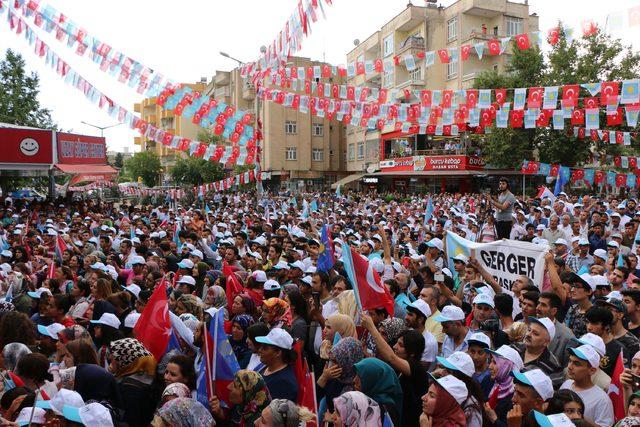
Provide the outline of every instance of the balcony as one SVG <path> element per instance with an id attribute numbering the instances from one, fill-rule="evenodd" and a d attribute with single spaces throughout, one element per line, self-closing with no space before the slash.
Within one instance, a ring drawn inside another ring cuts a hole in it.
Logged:
<path id="1" fill-rule="evenodd" d="M 425 52 L 425 41 L 423 37 L 410 36 L 401 43 L 397 51 L 397 55 L 401 56 L 407 53 L 416 54 L 419 52 Z"/>
<path id="2" fill-rule="evenodd" d="M 139 113 L 143 112 L 142 111 L 142 108 L 141 103 L 134 103 L 134 112 Z"/>
<path id="3" fill-rule="evenodd" d="M 215 76 L 214 79 L 214 84 L 217 86 L 225 86 L 229 85 L 230 81 L 230 72 L 226 72 L 218 71 Z"/>
<path id="4" fill-rule="evenodd" d="M 218 99 L 231 96 L 230 95 L 230 90 L 228 86 L 223 86 L 225 87 L 216 88 L 214 92 L 214 99 Z"/>
<path id="5" fill-rule="evenodd" d="M 242 98 L 247 101 L 250 101 L 255 99 L 255 87 L 252 83 L 247 83 L 243 85 L 242 96 Z"/>
<path id="6" fill-rule="evenodd" d="M 425 18 L 426 14 L 425 8 L 420 7 L 416 6 L 409 6 L 401 13 L 388 24 L 384 26 L 388 28 L 389 25 L 397 31 L 403 32 L 407 32 L 413 29 L 417 26 L 424 23 Z"/>
<path id="7" fill-rule="evenodd" d="M 461 12 L 471 15 L 490 18 L 506 13 L 507 2 L 506 0 L 464 0 L 464 5 Z"/>

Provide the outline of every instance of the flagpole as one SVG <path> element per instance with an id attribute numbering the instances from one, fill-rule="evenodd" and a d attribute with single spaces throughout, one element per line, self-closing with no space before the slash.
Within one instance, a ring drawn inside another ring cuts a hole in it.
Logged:
<path id="1" fill-rule="evenodd" d="M 213 365 L 212 369 L 211 382 L 212 391 L 213 391 L 215 395 L 215 379 L 217 364 L 217 356 L 218 348 L 217 350 L 218 338 L 218 328 L 219 316 L 220 310 L 218 310 L 215 315 L 215 325 L 213 341 L 214 342 Z"/>

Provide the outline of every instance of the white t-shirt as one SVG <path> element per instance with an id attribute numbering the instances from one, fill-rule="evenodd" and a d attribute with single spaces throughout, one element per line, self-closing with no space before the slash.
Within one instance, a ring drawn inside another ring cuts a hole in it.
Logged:
<path id="1" fill-rule="evenodd" d="M 426 330 L 422 333 L 425 340 L 425 348 L 422 356 L 421 361 L 430 363 L 435 361 L 438 353 L 438 343 L 436 339 L 429 331 Z"/>
<path id="2" fill-rule="evenodd" d="M 572 380 L 567 380 L 561 385 L 560 389 L 569 389 L 577 393 L 583 401 L 585 410 L 584 418 L 602 427 L 610 427 L 614 425 L 614 415 L 612 402 L 608 395 L 600 388 L 594 385 L 590 389 L 581 391 L 576 390 L 573 385 L 574 381 Z"/>

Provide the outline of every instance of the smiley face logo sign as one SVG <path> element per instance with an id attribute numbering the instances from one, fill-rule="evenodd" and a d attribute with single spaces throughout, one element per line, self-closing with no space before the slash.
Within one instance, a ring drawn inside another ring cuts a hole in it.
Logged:
<path id="1" fill-rule="evenodd" d="M 19 149 L 21 153 L 29 157 L 34 156 L 39 152 L 40 146 L 36 140 L 32 138 L 25 138 L 20 142 Z"/>

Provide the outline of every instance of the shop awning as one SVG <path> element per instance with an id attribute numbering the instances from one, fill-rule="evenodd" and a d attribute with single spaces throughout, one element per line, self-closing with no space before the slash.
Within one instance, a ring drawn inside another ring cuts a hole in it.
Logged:
<path id="1" fill-rule="evenodd" d="M 331 185 L 331 189 L 336 189 L 338 185 L 343 186 L 347 184 L 360 179 L 362 178 L 367 174 L 352 174 L 336 182 Z"/>
<path id="2" fill-rule="evenodd" d="M 97 175 L 116 174 L 119 172 L 112 167 L 108 165 L 82 164 L 56 164 L 55 168 L 65 173 L 70 174 L 82 174 Z"/>

